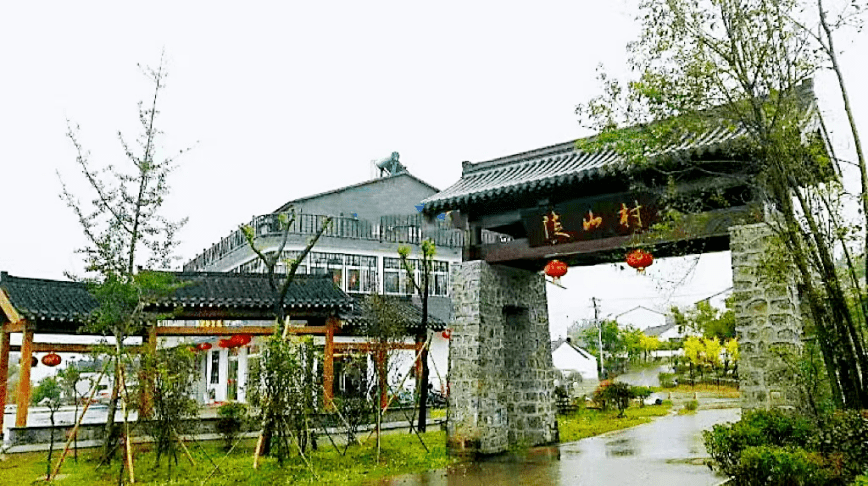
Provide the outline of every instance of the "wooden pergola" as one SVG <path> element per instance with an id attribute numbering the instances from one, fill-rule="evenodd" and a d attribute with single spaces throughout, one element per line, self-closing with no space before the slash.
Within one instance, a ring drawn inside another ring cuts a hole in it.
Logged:
<path id="1" fill-rule="evenodd" d="M 34 334 L 73 335 L 91 335 L 85 325 L 89 315 L 98 305 L 84 283 L 15 277 L 2 272 L 0 276 L 0 378 L 0 403 L 5 403 L 7 395 L 7 380 L 10 351 L 21 351 L 21 363 L 15 427 L 26 427 L 31 392 L 30 384 L 33 353 L 48 352 L 88 353 L 94 349 L 96 345 L 64 343 L 62 337 L 56 342 L 34 342 Z M 177 273 L 176 279 L 185 283 L 168 297 L 149 304 L 145 310 L 155 316 L 170 314 L 174 321 L 270 320 L 273 316 L 270 290 L 265 276 L 260 274 L 205 273 Z M 353 299 L 336 287 L 328 276 L 295 276 L 284 302 L 285 313 L 295 320 L 306 320 L 308 325 L 287 327 L 291 333 L 325 336 L 324 379 L 324 400 L 329 404 L 333 395 L 333 375 L 334 335 L 341 333 L 342 323 L 341 316 L 352 314 Z M 274 326 L 166 325 L 155 320 L 142 335 L 143 345 L 155 350 L 159 336 L 190 336 L 269 335 L 275 332 Z M 21 346 L 11 346 L 11 333 L 22 333 Z"/>
<path id="2" fill-rule="evenodd" d="M 96 335 L 87 331 L 86 321 L 98 304 L 84 283 L 16 277 L 0 272 L 0 385 L 0 403 L 5 403 L 7 396 L 7 380 L 10 351 L 21 352 L 20 383 L 17 398 L 16 427 L 26 427 L 31 391 L 30 386 L 31 364 L 34 353 L 90 353 L 97 345 L 62 342 L 34 342 L 34 334 L 69 335 Z M 154 320 L 141 337 L 144 344 L 134 346 L 155 349 L 160 336 L 228 336 L 240 334 L 255 336 L 271 335 L 276 331 L 274 326 L 249 325 L 237 326 L 213 325 L 228 320 L 271 320 L 273 316 L 272 294 L 265 275 L 209 272 L 175 274 L 177 281 L 185 283 L 167 297 L 150 303 L 146 310 L 155 316 L 171 315 L 174 321 L 197 321 L 197 325 L 167 325 Z M 328 407 L 334 396 L 334 359 L 336 353 L 348 352 L 372 353 L 378 366 L 382 366 L 384 349 L 368 342 L 335 342 L 335 335 L 357 336 L 374 317 L 370 309 L 359 299 L 350 297 L 334 285 L 330 276 L 296 275 L 284 301 L 284 311 L 293 320 L 306 320 L 308 325 L 286 326 L 286 331 L 296 334 L 324 336 L 323 383 L 323 400 Z M 411 330 L 421 322 L 421 311 L 410 298 L 391 296 L 389 302 L 404 326 Z M 421 343 L 390 343 L 389 348 L 419 351 Z M 440 331 L 445 327 L 445 322 L 429 314 L 429 326 Z M 22 333 L 22 344 L 12 346 L 11 333 Z"/>

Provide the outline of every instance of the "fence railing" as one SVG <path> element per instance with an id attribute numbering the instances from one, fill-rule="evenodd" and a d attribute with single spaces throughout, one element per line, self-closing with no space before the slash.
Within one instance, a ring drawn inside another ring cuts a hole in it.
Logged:
<path id="1" fill-rule="evenodd" d="M 323 235 L 327 237 L 344 238 L 392 243 L 419 244 L 430 237 L 438 247 L 462 247 L 464 243 L 463 231 L 452 228 L 451 224 L 445 221 L 426 222 L 424 216 L 420 214 L 408 215 L 385 216 L 379 217 L 379 224 L 374 224 L 370 221 L 347 217 L 333 217 L 332 223 L 327 227 Z M 247 244 L 241 229 L 234 231 L 184 265 L 184 271 L 202 271 L 238 248 Z M 282 227 L 279 214 L 267 214 L 254 217 L 250 223 L 256 238 L 270 237 L 282 235 Z M 289 228 L 289 233 L 295 235 L 314 235 L 322 226 L 328 216 L 301 213 L 296 215 Z"/>

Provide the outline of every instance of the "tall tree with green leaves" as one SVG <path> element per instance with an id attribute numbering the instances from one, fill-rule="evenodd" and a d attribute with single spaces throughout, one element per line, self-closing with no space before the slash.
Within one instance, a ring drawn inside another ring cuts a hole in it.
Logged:
<path id="1" fill-rule="evenodd" d="M 154 85 L 153 96 L 147 106 L 139 102 L 139 115 L 142 131 L 134 144 L 129 144 L 122 133 L 118 133 L 125 164 L 109 163 L 100 168 L 91 163 L 89 154 L 80 142 L 78 128 L 69 122 L 67 136 L 76 151 L 76 162 L 91 191 L 91 196 L 83 201 L 75 195 L 61 178 L 62 189 L 61 196 L 77 217 L 87 241 L 86 246 L 77 251 L 84 256 L 87 279 L 99 306 L 88 319 L 91 331 L 114 337 L 114 349 L 106 350 L 114 361 L 114 379 L 107 417 L 104 451 L 105 459 L 110 459 L 116 449 L 120 428 L 113 422 L 120 395 L 121 368 L 132 364 L 134 358 L 126 352 L 123 343 L 128 336 L 140 335 L 154 318 L 145 312 L 145 302 L 171 291 L 173 285 L 170 276 L 153 272 L 137 272 L 139 265 L 151 269 L 168 269 L 173 259 L 173 252 L 177 245 L 176 234 L 187 220 L 171 221 L 162 214 L 164 203 L 170 192 L 169 177 L 176 166 L 175 155 L 162 157 L 158 155 L 161 132 L 158 128 L 158 105 L 167 74 L 162 57 L 158 68 L 142 68 L 143 72 Z"/>
<path id="2" fill-rule="evenodd" d="M 710 176 L 727 178 L 748 186 L 772 216 L 766 219 L 785 252 L 776 252 L 777 265 L 769 265 L 769 273 L 790 267 L 796 270 L 768 276 L 772 279 L 794 278 L 811 314 L 810 332 L 817 335 L 837 406 L 860 408 L 868 407 L 868 357 L 864 339 L 865 307 L 849 305 L 853 298 L 864 301 L 864 292 L 852 271 L 839 272 L 837 254 L 845 255 L 845 265 L 852 270 L 851 252 L 864 247 L 866 225 L 850 225 L 841 209 L 847 198 L 839 171 L 826 149 L 816 105 L 808 88 L 812 76 L 825 61 L 812 36 L 792 17 L 806 4 L 798 0 L 641 0 L 639 13 L 642 29 L 639 39 L 630 46 L 630 65 L 638 76 L 627 84 L 602 76 L 604 94 L 579 107 L 578 112 L 600 135 L 581 144 L 587 150 L 613 149 L 635 166 L 664 173 L 672 182 L 692 171 L 705 171 Z M 728 150 L 741 158 L 739 167 L 721 169 L 660 156 L 670 149 L 695 140 L 712 130 L 727 130 L 737 135 Z"/>

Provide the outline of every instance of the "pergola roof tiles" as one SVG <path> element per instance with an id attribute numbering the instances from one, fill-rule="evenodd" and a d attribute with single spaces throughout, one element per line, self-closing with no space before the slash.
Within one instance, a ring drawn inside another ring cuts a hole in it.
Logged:
<path id="1" fill-rule="evenodd" d="M 418 329 L 421 323 L 423 313 L 421 308 L 413 302 L 410 296 L 382 296 L 390 307 L 390 315 L 399 320 L 401 325 L 411 330 Z M 352 312 L 344 316 L 345 323 L 353 327 L 363 327 L 370 324 L 372 320 L 377 318 L 377 314 L 365 297 L 360 295 L 353 297 L 355 301 Z M 429 309 L 428 329 L 437 331 L 441 331 L 446 328 L 446 322 L 437 317 Z"/>
<path id="2" fill-rule="evenodd" d="M 8 298 L 9 302 L 21 318 L 34 322 L 47 321 L 83 322 L 98 304 L 87 288 L 86 283 L 17 277 L 1 272 L 0 277 L 0 288 Z M 154 307 L 208 307 L 264 309 L 272 306 L 272 293 L 265 274 L 245 274 L 204 272 L 200 273 L 175 273 L 178 282 L 185 284 L 176 289 L 170 296 L 151 303 Z M 340 311 L 347 310 L 352 306 L 353 300 L 335 285 L 329 276 L 296 275 L 288 290 L 284 303 L 285 308 L 301 308 Z"/>

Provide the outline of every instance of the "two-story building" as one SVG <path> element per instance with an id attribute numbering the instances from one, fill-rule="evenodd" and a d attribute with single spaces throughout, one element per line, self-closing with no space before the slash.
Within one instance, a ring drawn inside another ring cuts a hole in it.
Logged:
<path id="1" fill-rule="evenodd" d="M 284 236 L 279 226 L 279 214 L 293 210 L 295 215 L 282 256 L 283 260 L 296 259 L 329 215 L 333 220 L 313 249 L 298 266 L 297 274 L 329 274 L 336 285 L 347 294 L 361 298 L 366 294 L 377 293 L 389 296 L 408 296 L 416 293 L 399 259 L 398 248 L 404 245 L 411 247 L 410 261 L 414 264 L 416 282 L 421 282 L 419 259 L 421 241 L 430 238 L 437 244 L 429 290 L 429 316 L 439 327 L 449 322 L 451 312 L 449 273 L 451 265 L 460 261 L 464 237 L 463 232 L 452 228 L 444 214 L 427 224 L 417 207 L 422 200 L 437 193 L 437 189 L 409 173 L 395 154 L 377 164 L 378 176 L 361 183 L 291 200 L 269 213 L 254 217 L 248 224 L 254 229 L 256 246 L 265 254 L 274 255 Z M 215 345 L 205 353 L 203 371 L 206 378 L 205 400 L 219 401 L 244 398 L 244 390 L 237 387 L 244 380 L 248 360 L 258 347 L 253 345 L 235 349 L 223 349 Z M 184 265 L 184 271 L 263 272 L 265 267 L 248 245 L 240 229 L 236 228 Z M 446 372 L 448 368 L 448 333 L 432 332 L 429 358 L 430 382 L 437 390 L 446 391 Z M 334 342 L 337 349 L 359 349 L 364 337 L 355 335 L 353 321 L 359 320 L 357 315 L 344 318 L 342 329 L 335 333 Z M 341 375 L 341 359 L 350 353 L 337 353 L 335 360 L 335 394 L 351 393 L 352 381 Z M 397 299 L 398 305 L 421 307 L 419 295 L 411 299 Z M 421 314 L 420 310 L 404 309 L 403 315 Z M 286 264 L 279 264 L 277 271 L 286 271 Z M 394 377 L 395 382 L 404 371 L 399 370 Z"/>

